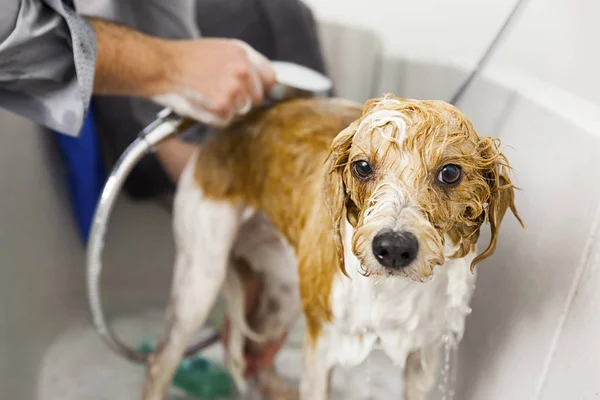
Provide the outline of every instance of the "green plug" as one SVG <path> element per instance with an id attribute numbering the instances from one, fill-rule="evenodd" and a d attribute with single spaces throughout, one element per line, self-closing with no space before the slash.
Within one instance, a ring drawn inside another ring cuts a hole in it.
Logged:
<path id="1" fill-rule="evenodd" d="M 181 361 L 172 381 L 173 386 L 183 391 L 188 395 L 201 400 L 210 400 L 226 398 L 231 396 L 234 391 L 234 384 L 233 380 L 226 369 L 213 363 L 205 358 L 197 356 Z M 144 342 L 139 348 L 140 351 L 148 354 L 152 352 L 153 348 L 148 342 Z"/>

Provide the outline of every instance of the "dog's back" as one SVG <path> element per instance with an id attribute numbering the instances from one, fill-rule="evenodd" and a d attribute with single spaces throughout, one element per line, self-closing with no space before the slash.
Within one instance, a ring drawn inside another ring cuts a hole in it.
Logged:
<path id="1" fill-rule="evenodd" d="M 268 108 L 256 110 L 241 121 L 217 133 L 201 145 L 196 163 L 195 180 L 206 195 L 216 199 L 240 200 L 257 209 L 268 211 L 278 228 L 294 246 L 300 228 L 299 223 L 305 218 L 298 218 L 297 212 L 307 207 L 296 207 L 301 202 L 314 202 L 317 185 L 310 184 L 321 177 L 322 166 L 334 137 L 361 116 L 362 106 L 346 100 L 332 98 L 294 99 L 280 103 Z"/>

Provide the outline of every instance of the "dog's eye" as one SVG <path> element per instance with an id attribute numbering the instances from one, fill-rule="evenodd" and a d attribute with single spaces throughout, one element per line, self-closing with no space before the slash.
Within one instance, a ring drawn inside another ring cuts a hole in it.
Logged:
<path id="1" fill-rule="evenodd" d="M 352 165 L 352 171 L 355 177 L 359 179 L 366 179 L 370 177 L 373 173 L 373 170 L 371 166 L 368 162 L 363 160 L 358 160 L 360 161 L 355 161 Z"/>
<path id="2" fill-rule="evenodd" d="M 447 186 L 455 186 L 459 184 L 462 178 L 462 169 L 460 166 L 452 164 L 447 165 L 443 166 L 438 175 L 438 181 L 443 184 Z"/>

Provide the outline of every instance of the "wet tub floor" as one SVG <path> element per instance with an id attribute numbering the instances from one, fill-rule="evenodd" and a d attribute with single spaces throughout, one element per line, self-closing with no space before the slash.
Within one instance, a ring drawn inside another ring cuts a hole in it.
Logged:
<path id="1" fill-rule="evenodd" d="M 48 351 L 43 363 L 38 388 L 38 400 L 131 400 L 140 398 L 144 374 L 144 367 L 122 359 L 107 348 L 90 325 L 68 329 Z M 375 353 L 360 366 L 351 370 L 336 370 L 333 376 L 333 387 L 332 400 L 343 399 L 347 400 L 370 399 L 402 399 L 402 373 L 392 366 L 385 356 Z M 163 320 L 163 312 L 147 312 L 144 316 L 117 319 L 111 324 L 117 333 L 129 343 L 138 343 L 145 339 L 155 340 L 155 332 L 160 332 Z M 301 367 L 301 328 L 289 334 L 288 344 L 280 353 L 277 360 L 278 371 L 291 382 L 297 382 Z M 222 346 L 214 345 L 201 355 L 220 364 L 223 358 Z M 168 400 L 192 400 L 173 390 Z M 258 395 L 250 394 L 243 399 L 259 399 Z M 240 395 L 230 399 L 242 399 Z"/>

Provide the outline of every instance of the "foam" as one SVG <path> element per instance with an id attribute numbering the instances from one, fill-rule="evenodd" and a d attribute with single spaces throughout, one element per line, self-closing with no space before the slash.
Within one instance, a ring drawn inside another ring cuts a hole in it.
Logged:
<path id="1" fill-rule="evenodd" d="M 396 142 L 398 144 L 402 143 L 406 137 L 407 124 L 406 123 L 401 112 L 394 110 L 384 109 L 380 109 L 369 114 L 363 119 L 359 127 L 359 131 L 366 129 L 370 130 L 379 129 L 383 138 L 392 142 Z M 396 126 L 399 133 L 398 137 L 394 137 L 384 131 L 382 127 L 390 123 Z"/>

